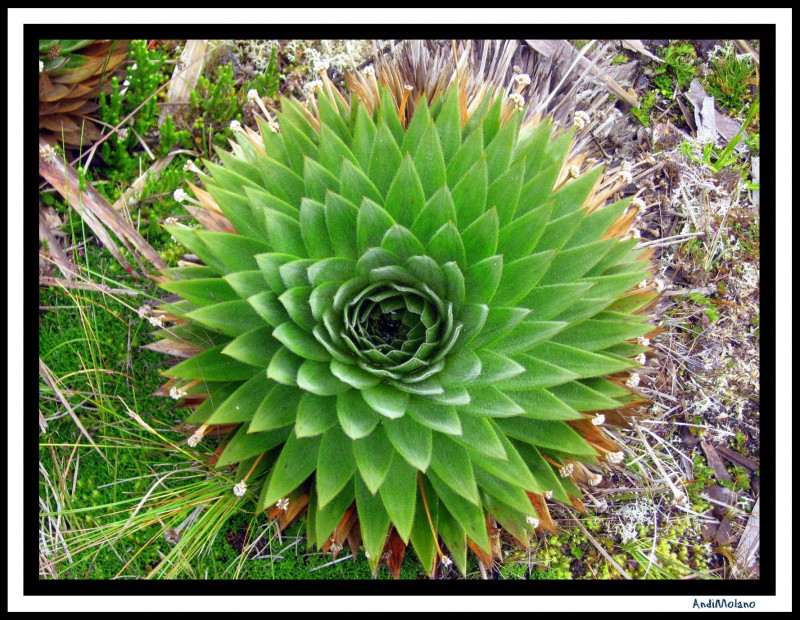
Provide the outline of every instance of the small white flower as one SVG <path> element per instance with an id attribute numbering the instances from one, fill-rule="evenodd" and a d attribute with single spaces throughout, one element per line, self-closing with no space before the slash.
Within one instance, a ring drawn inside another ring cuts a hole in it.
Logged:
<path id="1" fill-rule="evenodd" d="M 612 464 L 617 464 L 621 463 L 624 459 L 624 453 L 621 451 L 617 452 L 614 452 L 606 454 L 606 461 Z"/>
<path id="2" fill-rule="evenodd" d="M 559 474 L 561 478 L 566 478 L 572 475 L 574 471 L 574 465 L 571 463 L 559 469 Z"/>
<path id="3" fill-rule="evenodd" d="M 647 209 L 647 205 L 641 198 L 635 197 L 630 201 L 630 207 L 638 208 L 639 212 L 643 212 Z"/>
<path id="4" fill-rule="evenodd" d="M 315 79 L 306 83 L 303 87 L 303 90 L 308 94 L 312 94 L 319 90 L 321 90 L 323 86 L 323 82 L 319 79 Z"/>
<path id="5" fill-rule="evenodd" d="M 545 499 L 548 500 L 552 499 L 553 495 L 553 491 L 551 490 L 547 490 L 549 491 L 545 491 L 544 496 Z"/>
<path id="6" fill-rule="evenodd" d="M 363 75 L 366 76 L 375 76 L 375 70 L 373 65 L 369 65 L 362 70 Z"/>
<path id="7" fill-rule="evenodd" d="M 278 121 L 273 119 L 273 120 L 268 121 L 268 126 L 273 133 L 279 133 L 280 131 L 280 127 Z"/>
<path id="8" fill-rule="evenodd" d="M 522 73 L 518 73 L 512 78 L 516 83 L 518 87 L 523 87 L 531 84 L 531 79 L 529 74 Z"/>
<path id="9" fill-rule="evenodd" d="M 599 474 L 594 474 L 590 476 L 589 475 L 588 481 L 587 481 L 590 486 L 596 486 L 602 482 L 603 477 Z"/>
<path id="10" fill-rule="evenodd" d="M 241 123 L 237 120 L 233 120 L 229 123 L 229 127 L 231 131 L 235 133 L 240 132 L 244 131 L 243 130 Z"/>
<path id="11" fill-rule="evenodd" d="M 246 481 L 242 480 L 233 487 L 233 492 L 236 497 L 243 497 L 247 490 L 247 486 Z"/>
<path id="12" fill-rule="evenodd" d="M 330 544 L 329 549 L 332 554 L 337 554 L 342 551 L 343 547 L 343 546 L 337 543 L 333 537 L 332 536 L 329 540 Z"/>
<path id="13" fill-rule="evenodd" d="M 576 165 L 573 165 L 569 167 L 569 176 L 572 178 L 576 178 L 581 175 L 580 174 L 580 167 Z"/>
<path id="14" fill-rule="evenodd" d="M 193 448 L 197 446 L 202 440 L 204 435 L 198 429 L 193 435 L 188 438 L 187 443 L 189 447 Z"/>
<path id="15" fill-rule="evenodd" d="M 597 416 L 591 419 L 591 423 L 596 426 L 602 425 L 605 421 L 605 416 L 602 414 L 598 414 Z"/>
<path id="16" fill-rule="evenodd" d="M 189 199 L 189 195 L 181 188 L 179 188 L 174 191 L 173 196 L 174 200 L 179 203 Z"/>
<path id="17" fill-rule="evenodd" d="M 665 285 L 664 281 L 658 278 L 654 278 L 654 288 L 655 288 L 657 292 L 662 292 L 664 291 L 666 286 Z"/>
<path id="18" fill-rule="evenodd" d="M 287 498 L 281 498 L 276 502 L 275 506 L 279 509 L 285 512 L 288 508 L 289 504 L 289 499 Z"/>
<path id="19" fill-rule="evenodd" d="M 412 85 L 408 84 L 404 84 L 404 89 L 409 92 L 414 90 L 414 88 Z"/>
<path id="20" fill-rule="evenodd" d="M 647 359 L 646 354 L 642 353 L 638 355 L 633 359 L 640 365 L 644 365 L 646 363 Z"/>
<path id="21" fill-rule="evenodd" d="M 196 162 L 192 160 L 188 160 L 183 166 L 183 170 L 189 172 L 193 172 L 197 174 L 203 174 L 202 172 L 196 164 Z"/>
<path id="22" fill-rule="evenodd" d="M 183 389 L 173 385 L 169 392 L 170 397 L 175 400 L 179 400 L 184 397 L 187 396 L 187 392 Z"/>
<path id="23" fill-rule="evenodd" d="M 150 316 L 148 317 L 147 318 L 148 322 L 155 327 L 163 328 L 163 320 L 161 316 Z"/>
<path id="24" fill-rule="evenodd" d="M 314 62 L 313 66 L 313 70 L 317 73 L 322 73 L 326 72 L 330 68 L 330 64 L 329 60 L 325 59 L 319 59 Z"/>
<path id="25" fill-rule="evenodd" d="M 51 145 L 45 145 L 39 148 L 39 156 L 45 160 L 48 164 L 52 164 L 56 161 L 58 156 L 56 151 Z"/>
<path id="26" fill-rule="evenodd" d="M 144 319 L 150 316 L 151 308 L 151 307 L 147 305 L 143 305 L 137 309 L 137 313 L 140 318 Z"/>
<path id="27" fill-rule="evenodd" d="M 637 338 L 637 343 L 641 346 L 645 347 L 649 347 L 650 345 L 650 340 L 643 336 L 641 336 Z"/>
<path id="28" fill-rule="evenodd" d="M 622 170 L 619 174 L 620 179 L 627 185 L 628 184 L 632 183 L 633 179 L 633 178 L 630 172 Z"/>
<path id="29" fill-rule="evenodd" d="M 251 102 L 255 102 L 256 101 L 260 98 L 256 89 L 250 89 L 247 93 L 247 100 Z"/>
<path id="30" fill-rule="evenodd" d="M 514 94 L 509 95 L 509 98 L 513 103 L 516 110 L 523 110 L 525 103 L 525 98 L 521 95 L 517 93 L 512 93 Z"/>
<path id="31" fill-rule="evenodd" d="M 449 567 L 452 563 L 452 561 L 448 556 L 444 555 L 441 558 L 441 562 L 445 567 Z"/>
<path id="32" fill-rule="evenodd" d="M 530 526 L 531 524 L 534 528 L 538 527 L 540 522 L 538 518 L 530 515 L 526 517 L 526 521 Z"/>
<path id="33" fill-rule="evenodd" d="M 123 141 L 127 139 L 128 135 L 128 129 L 124 127 L 122 127 L 117 130 L 116 136 L 118 141 Z"/>
<path id="34" fill-rule="evenodd" d="M 632 373 L 626 383 L 627 386 L 633 388 L 637 387 L 640 383 L 640 375 L 637 373 Z"/>
<path id="35" fill-rule="evenodd" d="M 580 130 L 584 128 L 591 120 L 591 118 L 589 114 L 583 111 L 575 111 L 573 119 L 573 126 Z"/>

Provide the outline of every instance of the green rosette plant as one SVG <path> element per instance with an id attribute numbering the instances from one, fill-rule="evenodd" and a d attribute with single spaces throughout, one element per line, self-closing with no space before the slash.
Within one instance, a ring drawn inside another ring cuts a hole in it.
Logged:
<path id="1" fill-rule="evenodd" d="M 236 493 L 258 492 L 258 508 L 278 518 L 282 527 L 304 513 L 309 543 L 336 554 L 346 544 L 364 547 L 373 571 L 383 558 L 394 573 L 409 543 L 429 575 L 451 560 L 466 573 L 468 547 L 486 564 L 499 559 L 499 527 L 525 546 L 536 531 L 553 530 L 546 499 L 581 507 L 579 484 L 596 482 L 599 469 L 619 461 L 622 452 L 599 425 L 622 424 L 639 398 L 625 386 L 642 338 L 653 329 L 642 313 L 656 293 L 637 287 L 650 273 L 646 254 L 623 236 L 633 216 L 628 199 L 602 206 L 610 190 L 600 193 L 601 167 L 573 179 L 572 131 L 555 132 L 549 121 L 526 121 L 518 98 L 489 93 L 467 108 L 463 91 L 455 83 L 430 101 L 420 92 L 411 115 L 409 98 L 376 87 L 374 99 L 342 96 L 326 79 L 323 90 L 305 104 L 284 99 L 277 120 L 260 121 L 260 132 L 242 128 L 231 152 L 219 151 L 220 164 L 205 163 L 208 175 L 186 205 L 206 229 L 171 226 L 169 232 L 194 255 L 194 262 L 165 270 L 160 286 L 175 296 L 154 310 L 161 340 L 153 348 L 185 359 L 163 373 L 171 378 L 162 390 L 195 409 L 186 423 L 199 426 L 190 444 L 215 428 L 225 435 L 215 466 L 238 464 Z"/>

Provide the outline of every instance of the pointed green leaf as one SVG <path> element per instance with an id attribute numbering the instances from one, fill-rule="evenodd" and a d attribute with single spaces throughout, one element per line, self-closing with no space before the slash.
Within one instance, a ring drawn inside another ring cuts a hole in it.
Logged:
<path id="1" fill-rule="evenodd" d="M 167 291 L 178 295 L 196 305 L 203 306 L 228 301 L 233 301 L 237 299 L 236 291 L 222 278 L 201 278 L 188 280 L 174 280 L 160 283 L 161 288 Z"/>
<path id="2" fill-rule="evenodd" d="M 505 227 L 512 221 L 517 211 L 524 174 L 525 159 L 523 159 L 511 167 L 496 180 L 491 183 L 487 191 L 487 208 L 496 207 L 500 226 Z"/>
<path id="3" fill-rule="evenodd" d="M 267 376 L 277 382 L 287 385 L 297 385 L 297 375 L 300 365 L 304 362 L 303 358 L 296 355 L 286 348 L 281 346 L 273 356 L 267 368 Z"/>
<path id="4" fill-rule="evenodd" d="M 222 381 L 248 380 L 260 370 L 236 360 L 229 356 L 222 354 L 222 350 L 225 345 L 220 345 L 197 355 L 161 373 L 167 376 L 194 379 Z"/>
<path id="5" fill-rule="evenodd" d="M 289 320 L 289 316 L 282 304 L 278 300 L 277 296 L 271 291 L 266 291 L 250 297 L 246 300 L 259 315 L 268 323 L 275 328 L 282 323 Z"/>
<path id="6" fill-rule="evenodd" d="M 357 218 L 356 234 L 358 245 L 359 253 L 362 254 L 372 247 L 379 247 L 383 238 L 387 232 L 395 223 L 392 217 L 380 206 L 376 203 L 368 199 L 362 201 Z"/>
<path id="7" fill-rule="evenodd" d="M 352 149 L 354 155 L 359 163 L 361 169 L 368 170 L 370 158 L 373 146 L 375 140 L 376 130 L 375 124 L 363 105 L 359 105 L 357 108 Z M 360 203 L 360 197 L 356 202 Z"/>
<path id="8" fill-rule="evenodd" d="M 510 261 L 527 256 L 536 248 L 538 252 L 552 248 L 539 246 L 539 241 L 545 230 L 550 217 L 550 213 L 552 206 L 548 203 L 514 220 L 500 230 L 497 252 L 503 254 L 506 260 Z"/>
<path id="9" fill-rule="evenodd" d="M 463 231 L 462 237 L 468 264 L 472 265 L 495 254 L 499 237 L 499 224 L 497 208 L 491 207 Z"/>
<path id="10" fill-rule="evenodd" d="M 340 175 L 344 158 L 350 161 L 354 164 L 358 165 L 357 159 L 345 142 L 327 125 L 323 123 L 321 125 L 319 155 L 321 164 L 334 175 L 337 177 Z"/>
<path id="11" fill-rule="evenodd" d="M 573 381 L 559 386 L 555 386 L 548 389 L 551 394 L 577 411 L 595 411 L 605 409 L 613 409 L 619 406 L 618 402 L 606 395 L 592 389 L 576 381 Z"/>
<path id="12" fill-rule="evenodd" d="M 256 269 L 255 270 L 243 271 L 228 274 L 223 278 L 230 286 L 241 298 L 246 299 L 251 296 L 258 294 L 266 290 L 267 286 L 266 282 L 260 270 Z"/>
<path id="13" fill-rule="evenodd" d="M 474 386 L 496 385 L 504 380 L 521 375 L 526 372 L 526 368 L 512 359 L 488 350 L 482 350 L 477 353 L 481 363 L 481 375 L 470 383 L 470 388 Z"/>
<path id="14" fill-rule="evenodd" d="M 297 355 L 303 358 L 321 362 L 326 362 L 330 361 L 330 356 L 326 349 L 318 342 L 314 336 L 297 325 L 292 322 L 287 322 L 277 326 L 273 332 L 273 337 L 283 343 L 285 347 Z"/>
<path id="15" fill-rule="evenodd" d="M 409 123 L 401 145 L 401 151 L 403 155 L 409 154 L 413 156 L 417 153 L 422 137 L 431 125 L 430 113 L 427 102 L 427 97 L 424 93 L 417 103 L 412 117 Z"/>
<path id="16" fill-rule="evenodd" d="M 465 301 L 471 303 L 488 304 L 494 297 L 502 277 L 503 269 L 503 257 L 495 254 L 469 266 L 465 271 Z"/>
<path id="17" fill-rule="evenodd" d="M 446 169 L 448 186 L 455 187 L 459 182 L 467 173 L 479 160 L 484 153 L 483 142 L 483 134 L 482 130 L 479 126 L 463 143 L 449 162 Z"/>
<path id="18" fill-rule="evenodd" d="M 408 408 L 408 415 L 415 419 L 416 421 L 433 430 L 450 435 L 460 435 L 462 431 L 460 419 L 455 407 L 434 403 L 429 398 L 411 397 Z"/>
<path id="19" fill-rule="evenodd" d="M 588 282 L 542 286 L 536 286 L 519 304 L 531 309 L 528 319 L 530 321 L 546 321 L 556 316 L 565 309 L 571 306 L 575 301 L 584 296 L 592 287 L 592 283 Z"/>
<path id="20" fill-rule="evenodd" d="M 246 426 L 242 426 L 228 443 L 214 466 L 220 468 L 262 454 L 284 443 L 292 430 L 287 427 L 267 432 L 251 434 L 247 432 Z"/>
<path id="21" fill-rule="evenodd" d="M 433 433 L 433 448 L 430 469 L 457 494 L 479 507 L 480 500 L 471 463 L 470 457 L 464 448 L 446 436 L 439 433 Z"/>
<path id="22" fill-rule="evenodd" d="M 383 418 L 369 406 L 363 399 L 360 390 L 351 390 L 337 395 L 337 415 L 343 431 L 352 439 L 358 439 L 368 436 Z"/>
<path id="23" fill-rule="evenodd" d="M 317 493 L 319 506 L 324 506 L 338 495 L 350 480 L 355 472 L 356 465 L 351 446 L 352 442 L 340 429 L 335 426 L 324 433 L 319 448 L 316 477 L 317 485 Z"/>
<path id="24" fill-rule="evenodd" d="M 467 267 L 465 252 L 463 242 L 457 228 L 452 222 L 448 222 L 439 229 L 433 236 L 427 246 L 429 255 L 440 264 L 452 261 L 457 262 L 462 269 Z"/>
<path id="25" fill-rule="evenodd" d="M 340 380 L 331 373 L 330 364 L 306 359 L 298 370 L 297 379 L 297 384 L 302 390 L 323 396 L 333 396 L 344 392 L 350 389 L 350 386 Z"/>
<path id="26" fill-rule="evenodd" d="M 363 171 L 346 159 L 343 163 L 340 178 L 340 192 L 343 198 L 356 205 L 360 205 L 365 197 L 377 203 L 381 203 L 383 199 L 382 195 L 375 185 Z"/>
<path id="27" fill-rule="evenodd" d="M 355 502 L 354 487 L 354 483 L 349 482 L 341 492 L 330 502 L 323 507 L 317 507 L 315 518 L 315 533 L 318 546 L 322 546 L 330 537 L 344 516 L 346 511 Z"/>
<path id="28" fill-rule="evenodd" d="M 372 495 L 359 477 L 355 477 L 355 486 L 356 505 L 358 513 L 362 539 L 364 546 L 370 557 L 370 564 L 373 574 L 377 569 L 377 565 L 380 560 L 388 533 L 390 521 L 380 497 Z"/>
<path id="29" fill-rule="evenodd" d="M 357 259 L 359 255 L 356 237 L 353 233 L 356 228 L 356 223 L 359 211 L 356 206 L 338 194 L 330 193 L 326 194 L 325 205 L 325 215 L 327 228 L 331 246 L 335 255 L 350 258 Z"/>
<path id="30" fill-rule="evenodd" d="M 292 492 L 314 472 L 317 462 L 317 456 L 321 439 L 320 437 L 298 439 L 293 432 L 288 438 L 272 470 L 265 495 L 260 502 L 260 508 L 263 509 L 272 505 Z"/>
<path id="31" fill-rule="evenodd" d="M 370 159 L 369 170 L 369 177 L 382 196 L 387 196 L 390 187 L 399 169 L 403 159 L 396 141 L 390 129 L 385 122 L 379 122 Z"/>
<path id="32" fill-rule="evenodd" d="M 446 167 L 438 132 L 434 126 L 430 125 L 424 134 L 419 147 L 414 156 L 413 161 L 426 197 L 429 201 L 441 188 L 446 187 Z"/>
<path id="33" fill-rule="evenodd" d="M 503 268 L 502 277 L 493 300 L 494 305 L 513 305 L 525 297 L 540 281 L 550 267 L 555 258 L 552 250 L 528 256 L 505 264 Z"/>
<path id="34" fill-rule="evenodd" d="M 524 374 L 498 382 L 495 387 L 505 392 L 533 390 L 562 384 L 577 378 L 577 374 L 544 361 L 525 354 L 520 354 L 514 359 L 527 369 Z M 513 399 L 515 396 L 510 394 Z"/>
<path id="35" fill-rule="evenodd" d="M 445 161 L 449 162 L 457 151 L 461 144 L 461 113 L 458 96 L 458 88 L 451 88 L 445 96 L 443 105 L 436 119 L 435 123 L 439 136 Z"/>
<path id="36" fill-rule="evenodd" d="M 250 421 L 258 406 L 266 396 L 275 384 L 267 379 L 265 375 L 261 372 L 244 383 L 225 400 L 205 422 L 209 424 L 225 424 Z"/>
<path id="37" fill-rule="evenodd" d="M 273 387 L 260 404 L 252 418 L 248 431 L 252 433 L 266 431 L 284 427 L 295 423 L 299 401 L 302 394 L 295 387 L 270 382 Z"/>
<path id="38" fill-rule="evenodd" d="M 595 456 L 596 452 L 586 441 L 583 437 L 564 422 L 529 418 L 525 416 L 498 420 L 498 425 L 508 436 L 545 449 L 550 449 L 577 455 L 586 455 Z"/>
<path id="39" fill-rule="evenodd" d="M 489 311 L 486 321 L 481 331 L 472 343 L 472 348 L 481 348 L 491 344 L 504 336 L 513 330 L 530 312 L 528 308 L 510 307 L 492 307 Z"/>
<path id="40" fill-rule="evenodd" d="M 388 384 L 382 383 L 362 390 L 362 395 L 367 404 L 380 414 L 389 418 L 401 418 L 405 413 L 408 405 L 409 395 Z"/>
<path id="41" fill-rule="evenodd" d="M 461 435 L 453 436 L 453 440 L 472 451 L 495 459 L 506 460 L 507 456 L 503 444 L 500 439 L 491 420 L 482 416 L 459 412 L 462 429 Z"/>
<path id="42" fill-rule="evenodd" d="M 385 509 L 392 523 L 403 541 L 407 544 L 410 536 L 415 514 L 417 489 L 417 470 L 410 466 L 402 459 L 392 459 L 389 471 L 380 487 L 380 496 Z"/>
<path id="43" fill-rule="evenodd" d="M 428 244 L 436 232 L 443 226 L 449 222 L 456 221 L 456 212 L 452 197 L 447 187 L 441 187 L 428 201 L 425 206 L 416 219 L 411 228 L 411 232 L 423 243 Z"/>
<path id="44" fill-rule="evenodd" d="M 398 224 L 394 224 L 385 234 L 381 242 L 381 247 L 404 260 L 414 257 L 420 257 L 425 253 L 425 249 L 416 237 L 406 228 Z"/>
<path id="45" fill-rule="evenodd" d="M 488 186 L 487 160 L 484 155 L 458 183 L 451 191 L 457 214 L 457 221 L 459 230 L 464 230 L 481 216 L 487 208 L 486 201 Z"/>
<path id="46" fill-rule="evenodd" d="M 308 248 L 309 256 L 313 258 L 325 258 L 335 254 L 327 230 L 325 209 L 324 205 L 308 198 L 303 198 L 301 205 L 299 222 L 304 245 Z"/>
<path id="47" fill-rule="evenodd" d="M 517 416 L 525 411 L 506 395 L 495 388 L 491 386 L 483 386 L 468 389 L 471 399 L 470 403 L 461 408 L 462 412 L 498 418 L 502 417 Z"/>
<path id="48" fill-rule="evenodd" d="M 271 335 L 272 327 L 267 324 L 240 335 L 224 347 L 222 353 L 242 362 L 261 368 L 265 368 L 280 345 Z"/>
<path id="49" fill-rule="evenodd" d="M 547 390 L 543 389 L 533 389 L 522 391 L 510 391 L 505 393 L 521 406 L 526 413 L 524 417 L 536 420 L 564 421 L 582 419 L 581 414 Z"/>
<path id="50" fill-rule="evenodd" d="M 384 205 L 385 210 L 398 222 L 407 227 L 411 226 L 425 205 L 425 194 L 423 188 L 411 157 L 407 155 L 400 166 L 396 175 L 391 182 Z"/>
<path id="51" fill-rule="evenodd" d="M 298 438 L 320 435 L 338 423 L 336 411 L 336 399 L 332 397 L 324 397 L 309 393 L 303 393 L 297 407 L 297 414 L 294 431 Z"/>
<path id="52" fill-rule="evenodd" d="M 388 473 L 393 458 L 394 450 L 383 429 L 379 427 L 367 436 L 352 442 L 352 449 L 359 472 L 369 491 L 374 495 L 383 483 Z"/>
<path id="53" fill-rule="evenodd" d="M 432 457 L 432 431 L 414 420 L 409 415 L 396 419 L 384 419 L 382 425 L 390 441 L 397 451 L 410 465 L 423 472 L 427 469 Z"/>
<path id="54" fill-rule="evenodd" d="M 530 350 L 529 354 L 534 357 L 548 361 L 548 362 L 576 373 L 581 377 L 590 377 L 601 376 L 627 369 L 635 365 L 629 361 L 589 352 L 573 347 L 551 342 L 546 342 Z"/>
<path id="55" fill-rule="evenodd" d="M 490 552 L 488 533 L 482 508 L 479 501 L 477 506 L 452 491 L 450 487 L 434 472 L 429 472 L 428 475 L 441 501 L 470 538 L 483 550 Z"/>

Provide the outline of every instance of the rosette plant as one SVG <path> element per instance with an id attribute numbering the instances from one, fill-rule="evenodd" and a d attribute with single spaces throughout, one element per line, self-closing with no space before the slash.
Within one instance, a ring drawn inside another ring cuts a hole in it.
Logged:
<path id="1" fill-rule="evenodd" d="M 309 543 L 336 554 L 344 544 L 364 548 L 374 571 L 383 558 L 395 574 L 409 543 L 428 574 L 452 560 L 465 573 L 468 547 L 487 565 L 498 559 L 500 527 L 524 546 L 535 532 L 554 528 L 545 500 L 552 499 L 581 508 L 579 484 L 596 482 L 599 469 L 619 460 L 620 449 L 598 424 L 623 424 L 637 398 L 624 385 L 642 347 L 635 341 L 653 329 L 641 313 L 655 294 L 637 287 L 649 275 L 647 256 L 622 237 L 635 215 L 627 199 L 604 206 L 616 185 L 603 184 L 599 166 L 573 179 L 583 157 L 570 155 L 572 131 L 555 132 L 548 120 L 525 119 L 519 97 L 492 91 L 471 97 L 457 81 L 431 98 L 410 88 L 379 88 L 373 75 L 352 82 L 356 95 L 344 96 L 329 81 L 305 104 L 284 98 L 278 118 L 260 121 L 260 132 L 241 130 L 231 152 L 219 152 L 220 164 L 206 163 L 205 190 L 192 186 L 196 198 L 186 204 L 206 229 L 171 226 L 168 230 L 194 255 L 192 261 L 164 271 L 161 287 L 175 295 L 154 311 L 164 325 L 153 348 L 185 359 L 163 373 L 171 378 L 162 389 L 195 410 L 186 422 L 199 427 L 190 444 L 217 428 L 224 436 L 215 465 L 239 464 L 235 493 L 258 492 L 258 505 L 285 526 L 304 513 Z"/>

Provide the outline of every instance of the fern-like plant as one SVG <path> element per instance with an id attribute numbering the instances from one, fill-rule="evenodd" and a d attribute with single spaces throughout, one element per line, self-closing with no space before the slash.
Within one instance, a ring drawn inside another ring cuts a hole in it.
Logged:
<path id="1" fill-rule="evenodd" d="M 622 425 L 639 398 L 625 386 L 636 356 L 644 350 L 636 340 L 654 329 L 640 313 L 656 295 L 637 286 L 650 274 L 647 258 L 633 240 L 621 240 L 635 214 L 627 199 L 603 206 L 617 185 L 604 184 L 599 166 L 573 179 L 584 156 L 570 156 L 572 131 L 555 132 L 551 122 L 525 118 L 520 95 L 488 92 L 475 100 L 456 82 L 428 101 L 425 93 L 379 87 L 374 77 L 360 77 L 352 87 L 376 96 L 345 97 L 323 76 L 324 87 L 306 104 L 284 99 L 279 117 L 260 122 L 260 132 L 241 130 L 231 152 L 220 152 L 221 165 L 206 163 L 205 189 L 195 188 L 187 207 L 207 229 L 172 226 L 169 232 L 194 254 L 196 262 L 165 270 L 161 286 L 176 297 L 154 311 L 164 326 L 152 348 L 186 359 L 163 373 L 172 378 L 162 389 L 195 410 L 186 422 L 199 426 L 190 444 L 214 427 L 227 435 L 215 465 L 239 464 L 236 493 L 258 492 L 258 505 L 285 526 L 305 512 L 309 543 L 336 554 L 344 544 L 363 545 L 374 571 L 383 558 L 395 573 L 409 542 L 429 575 L 452 560 L 465 573 L 468 547 L 487 565 L 500 558 L 498 529 L 502 527 L 524 546 L 536 531 L 555 531 L 545 501 L 550 498 L 581 508 L 579 484 L 597 483 L 597 471 L 621 460 L 620 448 L 600 429 L 602 424 Z"/>

